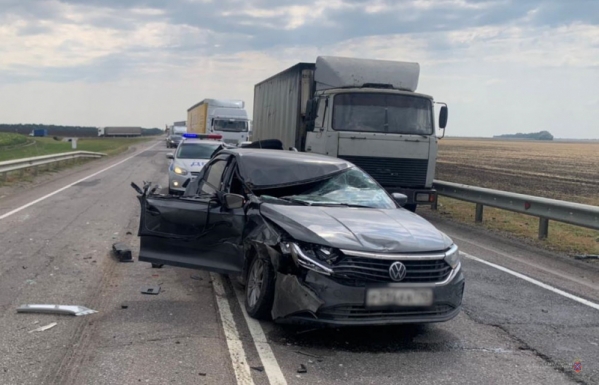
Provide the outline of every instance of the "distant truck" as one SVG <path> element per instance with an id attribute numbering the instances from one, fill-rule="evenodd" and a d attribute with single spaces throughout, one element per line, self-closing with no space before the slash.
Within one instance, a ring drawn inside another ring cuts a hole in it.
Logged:
<path id="1" fill-rule="evenodd" d="M 181 135 L 187 132 L 186 121 L 179 121 L 181 122 L 176 122 L 171 126 L 170 130 L 170 134 L 177 135 Z"/>
<path id="2" fill-rule="evenodd" d="M 249 120 L 244 101 L 238 100 L 205 99 L 188 109 L 187 114 L 187 130 L 189 133 L 206 134 L 220 134 L 224 142 L 235 145 L 241 142 L 249 140 Z"/>
<path id="3" fill-rule="evenodd" d="M 43 137 L 48 136 L 48 130 L 46 129 L 34 129 L 29 135 L 29 136 L 36 137 Z"/>
<path id="4" fill-rule="evenodd" d="M 349 161 L 366 171 L 388 191 L 405 194 L 408 198 L 406 208 L 415 211 L 417 205 L 432 205 L 437 199 L 433 184 L 437 154 L 437 138 L 435 130 L 434 99 L 430 96 L 416 93 L 420 70 L 419 63 L 332 57 L 317 57 L 316 63 L 300 63 L 255 85 L 252 140 L 280 139 L 286 148 L 338 157 Z M 446 103 L 438 103 L 443 105 L 440 110 L 438 127 L 445 132 L 448 112 Z"/>
<path id="5" fill-rule="evenodd" d="M 142 127 L 104 127 L 99 129 L 98 130 L 98 136 L 109 137 L 136 137 L 142 135 Z"/>

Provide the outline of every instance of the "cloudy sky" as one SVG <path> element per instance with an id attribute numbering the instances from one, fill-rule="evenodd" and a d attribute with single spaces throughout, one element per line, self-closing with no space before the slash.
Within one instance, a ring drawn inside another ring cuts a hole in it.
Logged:
<path id="1" fill-rule="evenodd" d="M 206 97 L 244 99 L 251 115 L 254 84 L 300 61 L 314 61 L 319 54 L 420 62 L 422 72 L 418 90 L 450 105 L 448 135 L 477 136 L 546 130 L 561 138 L 599 138 L 599 0 L 137 0 L 0 0 L 0 123 L 36 123 L 101 126 L 112 125 L 138 125 L 157 128 L 185 118 L 187 108 Z"/>

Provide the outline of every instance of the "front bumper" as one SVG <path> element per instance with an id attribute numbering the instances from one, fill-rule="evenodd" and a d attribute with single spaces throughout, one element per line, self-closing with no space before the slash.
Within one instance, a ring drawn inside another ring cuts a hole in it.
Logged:
<path id="1" fill-rule="evenodd" d="M 437 193 L 435 189 L 414 189 L 394 187 L 384 187 L 390 194 L 395 193 L 400 193 L 406 195 L 408 199 L 407 204 L 428 205 L 434 205 L 437 200 Z M 429 198 L 427 200 L 417 199 L 418 194 L 421 194 L 421 196 L 426 196 Z"/>
<path id="2" fill-rule="evenodd" d="M 317 324 L 333 326 L 382 325 L 414 323 L 427 323 L 444 322 L 450 320 L 458 315 L 461 309 L 465 281 L 461 269 L 449 282 L 443 285 L 418 285 L 402 286 L 392 283 L 376 286 L 380 287 L 417 288 L 430 287 L 433 291 L 433 305 L 426 307 L 401 307 L 369 308 L 365 306 L 366 287 L 347 286 L 339 283 L 333 279 L 309 270 L 302 284 L 302 290 L 308 289 L 319 302 L 309 309 L 302 303 L 306 311 L 300 310 L 282 317 L 274 317 L 276 322 L 282 323 Z M 288 301 L 289 298 L 280 297 L 279 301 Z M 304 293 L 303 299 L 304 303 L 308 297 Z M 290 304 L 286 302 L 285 307 L 290 309 Z M 278 274 L 277 282 L 282 274 Z"/>
<path id="3" fill-rule="evenodd" d="M 188 179 L 192 179 L 193 175 L 188 172 L 186 175 L 181 175 L 174 173 L 174 171 L 169 170 L 169 191 L 181 192 L 181 193 L 185 192 L 187 184 L 186 183 Z"/>

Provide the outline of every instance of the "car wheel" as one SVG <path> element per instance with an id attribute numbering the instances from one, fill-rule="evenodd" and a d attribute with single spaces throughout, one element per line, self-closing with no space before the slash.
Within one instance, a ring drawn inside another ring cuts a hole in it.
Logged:
<path id="1" fill-rule="evenodd" d="M 249 269 L 247 281 L 245 289 L 245 306 L 249 315 L 253 318 L 265 320 L 270 318 L 272 306 L 274 298 L 274 271 L 270 261 L 256 256 L 253 260 Z"/>

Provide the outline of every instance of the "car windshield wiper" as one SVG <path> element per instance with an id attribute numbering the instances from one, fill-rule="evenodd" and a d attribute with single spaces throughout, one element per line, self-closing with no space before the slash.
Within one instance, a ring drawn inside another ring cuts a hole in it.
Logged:
<path id="1" fill-rule="evenodd" d="M 305 200 L 297 199 L 292 197 L 286 196 L 288 197 L 282 197 L 274 198 L 280 200 L 281 200 L 292 203 L 308 206 L 312 205 L 311 202 L 303 201 Z"/>

